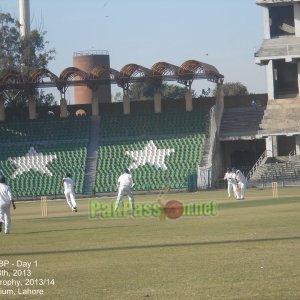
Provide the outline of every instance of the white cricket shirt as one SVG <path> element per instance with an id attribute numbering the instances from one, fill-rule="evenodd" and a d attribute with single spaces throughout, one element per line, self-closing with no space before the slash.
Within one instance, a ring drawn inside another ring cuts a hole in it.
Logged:
<path id="1" fill-rule="evenodd" d="M 132 178 L 133 177 L 129 174 L 125 173 L 123 174 L 119 177 L 118 182 L 120 187 L 131 187 L 133 183 Z"/>
<path id="2" fill-rule="evenodd" d="M 10 203 L 13 198 L 12 192 L 9 186 L 5 185 L 7 184 L 0 183 L 0 205 L 6 204 Z"/>
<path id="3" fill-rule="evenodd" d="M 73 189 L 75 185 L 75 183 L 72 178 L 68 177 L 64 178 L 63 179 L 63 183 L 65 192 L 69 192 L 74 190 Z"/>

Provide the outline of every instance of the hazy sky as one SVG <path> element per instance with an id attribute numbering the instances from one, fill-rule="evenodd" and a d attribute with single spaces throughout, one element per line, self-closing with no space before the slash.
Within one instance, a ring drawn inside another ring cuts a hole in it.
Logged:
<path id="1" fill-rule="evenodd" d="M 49 47 L 57 49 L 56 60 L 49 63 L 49 70 L 58 75 L 65 68 L 73 65 L 73 52 L 87 50 L 109 50 L 111 67 L 119 71 L 127 63 L 135 63 L 150 68 L 155 62 L 164 61 L 180 66 L 186 60 L 193 59 L 214 65 L 225 77 L 225 82 L 232 81 L 239 81 L 246 85 L 249 92 L 258 93 L 266 93 L 265 68 L 254 64 L 254 49 L 260 46 L 263 38 L 262 9 L 255 4 L 255 0 L 124 0 L 88 0 L 82 1 L 76 0 L 30 0 L 31 28 L 42 28 L 47 31 L 46 38 L 49 42 Z M 19 19 L 18 0 L 0 0 L 0 10 L 11 13 L 15 17 Z M 192 88 L 197 89 L 208 87 L 209 83 L 205 80 L 201 80 L 194 83 Z"/>

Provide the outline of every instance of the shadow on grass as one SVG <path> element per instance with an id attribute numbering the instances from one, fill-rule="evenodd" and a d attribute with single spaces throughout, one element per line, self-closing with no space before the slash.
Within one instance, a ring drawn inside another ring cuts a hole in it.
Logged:
<path id="1" fill-rule="evenodd" d="M 141 225 L 131 224 L 133 225 L 116 225 L 112 226 L 90 227 L 76 228 L 58 229 L 49 230 L 33 231 L 18 233 L 14 233 L 14 235 L 40 234 L 56 232 L 61 232 L 74 231 L 91 230 L 95 230 L 95 229 L 99 230 L 117 228 L 123 228 L 136 227 Z"/>
<path id="2" fill-rule="evenodd" d="M 78 253 L 101 252 L 112 251 L 133 250 L 146 249 L 165 248 L 169 248 L 201 246 L 217 245 L 230 244 L 237 244 L 263 242 L 281 241 L 292 240 L 300 240 L 300 236 L 293 236 L 289 237 L 281 237 L 267 238 L 255 239 L 233 240 L 224 240 L 216 241 L 198 242 L 176 243 L 161 244 L 145 245 L 130 245 L 126 246 L 106 247 L 101 248 L 79 249 L 72 249 L 60 250 L 44 251 L 28 252 L 6 253 L 0 253 L 0 257 L 23 256 L 41 255 L 60 254 Z"/>
<path id="3" fill-rule="evenodd" d="M 219 202 L 218 204 L 218 208 L 221 209 L 243 208 L 256 207 L 270 206 L 277 205 L 284 205 L 288 204 L 299 203 L 299 196 L 295 197 L 277 198 L 269 198 L 265 199 L 255 200 L 252 199 L 243 201 L 244 200 L 237 200 L 233 202 L 225 203 Z"/>

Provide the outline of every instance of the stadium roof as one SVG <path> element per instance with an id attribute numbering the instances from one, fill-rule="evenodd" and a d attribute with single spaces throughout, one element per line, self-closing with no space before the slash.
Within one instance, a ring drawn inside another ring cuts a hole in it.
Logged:
<path id="1" fill-rule="evenodd" d="M 61 91 L 71 86 L 85 85 L 92 88 L 102 84 L 116 84 L 124 89 L 128 89 L 130 83 L 137 82 L 147 82 L 156 85 L 160 85 L 164 81 L 176 81 L 182 84 L 191 85 L 194 79 L 206 79 L 212 82 L 219 83 L 223 81 L 224 77 L 214 66 L 195 60 L 187 60 L 180 67 L 164 62 L 157 62 L 149 69 L 136 64 L 127 64 L 119 71 L 103 66 L 97 66 L 92 69 L 90 73 L 85 72 L 75 67 L 70 67 L 63 70 L 59 76 L 44 68 L 32 70 L 27 76 L 17 71 L 5 71 L 0 74 L 0 91 L 9 90 L 16 90 L 40 88 L 52 87 L 56 87 Z"/>

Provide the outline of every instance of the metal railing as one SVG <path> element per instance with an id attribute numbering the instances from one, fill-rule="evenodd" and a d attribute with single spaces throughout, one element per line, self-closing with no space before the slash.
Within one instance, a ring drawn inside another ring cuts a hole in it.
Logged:
<path id="1" fill-rule="evenodd" d="M 296 149 L 293 149 L 293 150 L 289 152 L 288 157 L 289 157 L 289 161 L 290 161 L 292 157 L 296 155 Z"/>
<path id="2" fill-rule="evenodd" d="M 269 150 L 265 150 L 263 153 L 258 159 L 247 175 L 246 177 L 247 181 L 249 181 L 256 171 L 261 165 L 265 163 L 268 157 L 267 153 L 271 151 Z"/>
<path id="3" fill-rule="evenodd" d="M 95 55 L 109 55 L 109 54 L 108 50 L 85 50 L 83 51 L 78 51 L 73 53 L 73 56 L 78 56 Z"/>

